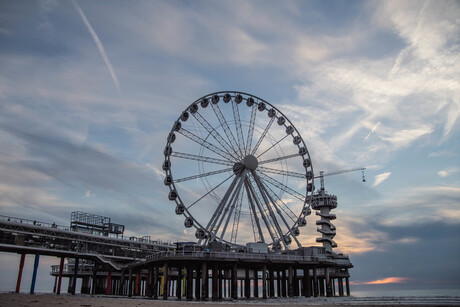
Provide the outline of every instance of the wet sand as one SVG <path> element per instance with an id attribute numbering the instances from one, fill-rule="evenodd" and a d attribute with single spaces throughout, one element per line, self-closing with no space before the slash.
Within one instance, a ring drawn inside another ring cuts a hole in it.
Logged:
<path id="1" fill-rule="evenodd" d="M 356 298 L 352 297 L 346 298 L 309 298 L 273 299 L 263 300 L 259 299 L 245 300 L 244 299 L 236 301 L 232 300 L 217 302 L 178 301 L 172 299 L 167 301 L 142 298 L 110 297 L 104 296 L 77 295 L 73 296 L 68 294 L 59 295 L 51 294 L 38 294 L 32 295 L 28 294 L 0 293 L 0 307 L 37 306 L 56 306 L 87 307 L 126 307 L 159 306 L 168 307 L 193 306 L 220 307 L 228 305 L 239 305 L 255 307 L 296 306 L 392 306 L 403 306 L 407 305 L 414 306 L 460 306 L 460 301 L 456 300 L 445 300 L 425 301 L 413 300 L 413 301 L 383 298 Z"/>

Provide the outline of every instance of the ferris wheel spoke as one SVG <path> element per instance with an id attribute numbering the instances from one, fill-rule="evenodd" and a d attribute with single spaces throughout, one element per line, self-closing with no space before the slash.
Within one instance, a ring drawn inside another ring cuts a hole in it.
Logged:
<path id="1" fill-rule="evenodd" d="M 279 238 L 276 233 L 276 230 L 272 229 L 274 228 L 272 224 L 266 214 L 261 203 L 261 201 L 258 197 L 252 184 L 251 180 L 247 179 L 251 177 L 248 176 L 245 183 L 247 187 L 249 193 L 248 194 L 249 199 L 253 198 L 252 199 L 257 206 L 261 215 L 263 221 L 266 227 L 273 242 L 274 242 L 280 239 Z M 259 228 L 258 230 L 260 234 L 262 234 L 262 230 L 259 224 Z M 263 238 L 263 235 L 260 236 Z"/>
<path id="2" fill-rule="evenodd" d="M 284 211 L 291 221 L 295 223 L 297 221 L 297 217 L 281 198 L 272 190 L 268 184 L 266 184 L 266 181 L 260 177 L 259 177 L 266 191 L 269 193 L 270 197 L 276 201 L 276 204 L 280 203 L 281 204 L 277 205 L 280 209 Z M 257 174 L 260 175 L 260 173 Z"/>
<path id="3" fill-rule="evenodd" d="M 246 155 L 250 153 L 251 152 L 251 148 L 253 135 L 255 121 L 257 112 L 256 113 L 257 107 L 257 106 L 255 103 L 252 107 L 251 111 L 251 115 L 249 124 L 247 140 L 246 144 L 245 153 Z"/>
<path id="4" fill-rule="evenodd" d="M 231 175 L 217 185 L 202 196 L 186 208 L 189 209 L 204 198 L 205 197 L 210 194 L 216 189 L 231 178 L 231 177 L 235 176 L 232 173 Z"/>
<path id="5" fill-rule="evenodd" d="M 217 225 L 216 226 L 215 230 L 212 231 L 213 235 L 213 237 L 216 237 L 219 231 L 219 229 L 226 216 L 227 216 L 226 222 L 223 229 L 220 238 L 221 242 L 225 234 L 229 221 L 230 218 L 235 207 L 236 201 L 241 189 L 245 174 L 246 174 L 246 170 L 244 170 L 242 175 L 240 176 L 239 181 L 228 203 L 224 208 L 224 209 Z"/>
<path id="6" fill-rule="evenodd" d="M 273 123 L 275 119 L 275 117 L 272 117 L 267 125 L 258 141 L 253 149 L 251 153 L 254 155 L 260 145 L 262 141 L 265 137 L 268 131 Z"/>
<path id="7" fill-rule="evenodd" d="M 260 188 L 263 192 L 262 191 L 262 195 L 266 195 L 266 196 L 275 209 L 276 212 L 279 216 L 291 235 L 291 236 L 296 242 L 299 248 L 301 245 L 297 238 L 293 233 L 291 229 L 275 200 L 272 197 L 268 190 L 264 185 L 260 178 L 258 176 L 255 171 L 252 171 L 252 175 L 253 175 Z M 283 233 L 281 235 L 284 243 L 286 244 Z M 278 229 L 280 229 L 280 227 L 278 224 Z M 293 221 L 295 222 L 295 218 Z"/>
<path id="8" fill-rule="evenodd" d="M 274 147 L 286 138 L 289 135 L 285 135 L 284 137 L 279 140 L 267 149 L 264 152 L 257 156 L 257 158 L 259 158 Z"/>
<path id="9" fill-rule="evenodd" d="M 299 178 L 305 179 L 306 177 L 306 175 L 301 173 L 294 172 L 281 170 L 270 168 L 258 166 L 260 167 L 256 168 L 260 171 L 268 173 L 279 174 L 277 175 L 282 175 Z"/>
<path id="10" fill-rule="evenodd" d="M 233 162 L 226 160 L 220 159 L 204 156 L 190 154 L 179 152 L 173 152 L 172 151 L 171 156 L 185 159 L 194 160 L 202 162 L 206 162 L 216 164 L 229 166 L 233 166 L 234 164 Z"/>
<path id="11" fill-rule="evenodd" d="M 246 178 L 244 185 L 245 183 L 246 194 L 249 202 L 250 208 L 251 209 L 250 214 L 253 232 L 255 242 L 265 242 L 265 241 L 261 227 L 260 223 L 255 206 L 255 200 L 251 197 L 250 192 L 248 185 L 247 179 Z"/>
<path id="12" fill-rule="evenodd" d="M 190 139 L 195 142 L 204 147 L 212 151 L 222 157 L 226 159 L 231 161 L 234 160 L 233 156 L 229 155 L 228 153 L 224 151 L 212 144 L 202 138 L 183 128 L 177 133 L 179 133 Z"/>
<path id="13" fill-rule="evenodd" d="M 291 188 L 287 186 L 275 179 L 267 175 L 261 171 L 257 172 L 261 178 L 262 179 L 267 182 L 289 194 L 303 202 L 305 202 L 305 196 L 299 193 Z"/>
<path id="14" fill-rule="evenodd" d="M 233 149 L 238 147 L 237 142 L 222 112 L 217 104 L 211 103 L 211 105 L 226 135 Z"/>
<path id="15" fill-rule="evenodd" d="M 205 231 L 209 232 L 213 229 L 227 201 L 234 189 L 237 183 L 241 176 L 241 174 L 237 174 L 234 178 L 226 192 L 224 196 L 221 200 L 213 214 L 207 225 Z"/>
<path id="16" fill-rule="evenodd" d="M 241 188 L 235 207 L 233 221 L 231 237 L 230 241 L 231 243 L 236 244 L 237 236 L 238 234 L 239 224 L 241 213 L 242 202 L 244 194 L 244 190 L 245 189 Z M 224 234 L 222 234 L 223 238 Z"/>
<path id="17" fill-rule="evenodd" d="M 234 148 L 227 143 L 222 137 L 209 123 L 199 112 L 197 112 L 192 114 L 195 118 L 206 130 L 222 147 L 226 152 L 234 158 L 234 160 L 237 160 L 236 156 L 238 156 L 238 154 L 234 149 Z"/>
<path id="18" fill-rule="evenodd" d="M 251 173 L 254 179 L 262 197 L 263 198 L 267 208 L 268 208 L 270 216 L 281 239 L 286 249 L 288 249 L 288 245 L 284 236 L 284 234 L 273 210 L 272 205 L 276 210 L 276 206 L 270 198 L 263 186 L 262 183 L 257 175 L 253 170 Z"/>
<path id="19" fill-rule="evenodd" d="M 245 147 L 242 129 L 242 126 L 239 111 L 238 104 L 232 100 L 232 106 L 235 123 L 237 134 L 239 146 L 239 149 L 241 156 L 245 156 Z"/>
<path id="20" fill-rule="evenodd" d="M 261 165 L 261 164 L 265 164 L 273 162 L 275 162 L 288 159 L 295 157 L 297 157 L 300 155 L 297 153 L 295 154 L 293 154 L 279 157 L 271 159 L 261 161 L 260 160 L 258 164 Z"/>
<path id="21" fill-rule="evenodd" d="M 210 176 L 226 172 L 232 171 L 234 169 L 232 168 L 225 168 L 227 169 L 223 169 L 205 173 L 191 176 L 178 179 L 174 180 L 174 183 L 177 183 L 191 180 L 204 177 Z"/>

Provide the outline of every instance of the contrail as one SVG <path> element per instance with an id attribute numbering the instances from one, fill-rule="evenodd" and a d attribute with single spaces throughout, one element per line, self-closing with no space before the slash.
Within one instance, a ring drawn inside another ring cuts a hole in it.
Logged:
<path id="1" fill-rule="evenodd" d="M 119 82 L 112 65 L 99 38 L 91 25 L 83 12 L 75 0 L 71 0 L 72 3 L 80 15 L 83 21 L 91 35 L 104 61 L 111 75 L 113 81 L 116 87 L 119 94 L 120 94 L 120 87 Z"/>

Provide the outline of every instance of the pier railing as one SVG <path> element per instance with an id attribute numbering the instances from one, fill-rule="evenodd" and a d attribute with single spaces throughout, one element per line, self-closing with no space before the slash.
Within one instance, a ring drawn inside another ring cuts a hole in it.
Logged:
<path id="1" fill-rule="evenodd" d="M 222 259 L 235 259 L 256 260 L 289 261 L 294 261 L 315 262 L 319 261 L 323 262 L 333 260 L 330 258 L 322 255 L 314 256 L 304 256 L 284 254 L 272 254 L 268 253 L 264 254 L 252 253 L 223 252 L 211 252 L 201 251 L 197 252 L 171 251 L 164 252 L 160 252 L 149 255 L 146 258 L 147 261 L 150 260 L 162 258 L 168 258 L 172 257 L 177 258 L 199 258 Z"/>

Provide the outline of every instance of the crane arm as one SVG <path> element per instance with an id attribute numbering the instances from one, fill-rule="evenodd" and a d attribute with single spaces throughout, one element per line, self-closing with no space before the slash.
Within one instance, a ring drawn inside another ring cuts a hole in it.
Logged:
<path id="1" fill-rule="evenodd" d="M 319 176 L 315 176 L 312 178 L 320 178 L 321 185 L 321 189 L 324 190 L 324 177 L 327 176 L 335 175 L 340 174 L 357 171 L 362 171 L 363 181 L 364 183 L 365 181 L 364 174 L 364 170 L 367 168 L 354 168 L 352 169 L 348 169 L 335 171 L 327 173 L 325 173 L 322 171 L 320 171 L 320 175 Z"/>
<path id="2" fill-rule="evenodd" d="M 356 171 L 363 171 L 367 168 L 355 168 L 351 169 L 348 169 L 331 172 L 327 173 L 323 173 L 323 171 L 320 172 L 320 175 L 314 177 L 316 180 L 316 178 L 320 178 L 322 177 L 334 175 L 346 173 Z"/>

